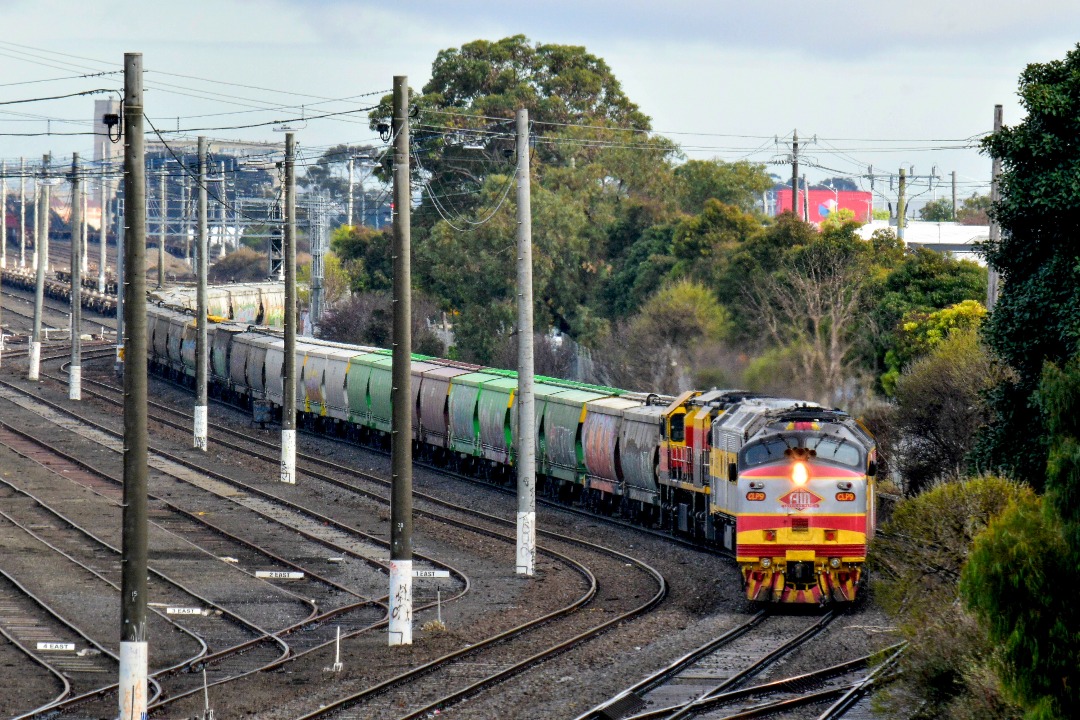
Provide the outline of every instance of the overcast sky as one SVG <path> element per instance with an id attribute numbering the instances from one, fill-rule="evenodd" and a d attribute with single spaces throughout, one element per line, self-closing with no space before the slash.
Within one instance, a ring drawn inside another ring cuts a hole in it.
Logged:
<path id="1" fill-rule="evenodd" d="M 63 80 L 83 73 L 121 69 L 124 51 L 143 52 L 146 70 L 146 113 L 160 130 L 266 122 L 297 113 L 291 108 L 265 112 L 256 108 L 305 104 L 307 114 L 357 107 L 371 98 L 325 102 L 389 89 L 394 74 L 406 74 L 416 90 L 426 82 L 436 52 L 480 38 L 492 40 L 522 32 L 535 41 L 582 45 L 609 63 L 630 98 L 693 157 L 747 158 L 767 163 L 781 153 L 772 136 L 819 137 L 807 150 L 811 181 L 835 174 L 913 166 L 917 174 L 959 172 L 962 195 L 989 179 L 990 161 L 973 149 L 956 149 L 992 128 L 993 104 L 1002 102 L 1007 125 L 1022 119 L 1016 97 L 1017 77 L 1027 63 L 1062 58 L 1080 39 L 1080 4 L 1075 1 L 914 0 L 904 3 L 708 2 L 704 0 L 495 2 L 475 0 L 388 3 L 363 0 L 190 0 L 174 3 L 116 0 L 1 0 L 0 102 L 120 86 L 120 75 Z M 91 98 L 0 106 L 0 133 L 87 132 L 93 106 Z M 92 154 L 93 139 L 86 136 L 13 137 L 0 135 L 0 156 L 10 161 L 52 151 L 57 158 Z M 297 136 L 311 155 L 331 144 L 372 140 L 363 118 L 313 120 Z M 263 129 L 205 131 L 215 138 L 281 141 L 281 134 Z M 789 175 L 787 166 L 775 166 L 776 174 Z M 210 79 L 251 86 L 214 84 Z"/>

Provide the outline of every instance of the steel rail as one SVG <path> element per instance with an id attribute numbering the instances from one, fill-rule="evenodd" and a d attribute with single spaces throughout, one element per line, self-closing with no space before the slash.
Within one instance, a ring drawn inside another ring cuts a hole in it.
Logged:
<path id="1" fill-rule="evenodd" d="M 796 649 L 825 629 L 836 617 L 835 611 L 828 611 L 812 625 L 773 650 L 694 699 L 680 705 L 658 708 L 632 716 L 626 720 L 682 720 L 703 711 L 715 697 L 724 691 L 736 688 L 744 681 L 756 675 L 785 655 Z"/>
<path id="2" fill-rule="evenodd" d="M 152 569 L 155 574 L 170 582 L 210 607 L 219 610 L 241 624 L 251 627 L 258 635 L 249 640 L 214 653 L 206 654 L 187 663 L 154 673 L 155 678 L 166 677 L 189 671 L 195 663 L 206 664 L 238 654 L 267 641 L 273 641 L 282 647 L 283 651 L 279 658 L 249 671 L 209 683 L 208 688 L 261 671 L 277 667 L 290 658 L 308 653 L 331 644 L 327 642 L 297 654 L 279 636 L 287 635 L 301 629 L 310 629 L 312 623 L 320 623 L 350 611 L 376 605 L 385 608 L 385 603 L 366 599 L 319 613 L 313 602 L 288 591 L 281 590 L 314 607 L 309 617 L 283 629 L 273 632 L 260 628 L 218 604 L 193 592 L 161 573 Z M 212 530 L 268 556 L 299 569 L 304 569 L 253 544 L 218 528 L 195 515 L 176 507 L 165 501 L 155 498 L 175 511 L 206 526 Z M 48 511 L 108 548 L 116 550 L 95 537 L 87 531 L 61 515 L 30 493 L 15 487 L 14 490 L 28 496 Z M 150 705 L 155 710 L 178 700 L 204 690 L 202 684 L 185 692 L 172 694 L 160 701 L 151 700 Z M 357 597 L 363 596 L 314 573 L 309 573 L 310 577 L 317 578 Z M 64 457 L 90 472 L 104 474 L 75 458 Z M 377 622 L 368 625 L 353 635 L 378 627 L 384 623 Z M 82 697 L 70 699 L 71 704 L 84 701 Z M 0 425 L 10 431 L 11 427 L 0 421 Z"/>
<path id="3" fill-rule="evenodd" d="M 290 646 L 278 637 L 353 610 L 374 605 L 385 607 L 385 603 L 368 599 L 320 613 L 314 602 L 286 590 L 281 590 L 313 608 L 307 617 L 292 625 L 274 632 L 261 628 L 208 598 L 202 596 L 158 571 L 151 569 L 153 573 L 204 603 L 228 616 L 236 622 L 256 633 L 256 637 L 245 642 L 211 654 L 202 639 L 203 651 L 200 655 L 182 664 L 153 673 L 155 678 L 166 677 L 190 670 L 196 662 L 203 664 L 226 658 L 268 641 L 276 643 L 282 649 L 279 658 L 246 673 L 217 681 L 210 685 L 218 685 L 258 671 L 278 666 L 292 655 Z M 182 510 L 159 498 L 154 498 L 170 508 L 222 535 L 287 565 L 304 569 L 268 551 L 216 527 L 195 515 Z M 32 494 L 0 479 L 0 481 L 32 499 L 49 512 L 113 552 L 120 552 L 50 507 Z M 115 483 L 116 479 L 78 459 L 49 447 L 48 450 L 68 461 Z M 150 701 L 155 709 L 202 690 L 203 685 L 186 692 L 174 694 L 159 702 Z M 362 596 L 314 572 L 308 575 L 333 586 L 337 589 L 358 597 Z M 0 421 L 0 427 L 46 447 L 43 442 Z M 84 701 L 84 696 L 63 702 L 63 708 Z M 94 696 L 116 687 L 114 685 L 95 692 Z M 380 625 L 376 622 L 363 630 Z"/>
<path id="4" fill-rule="evenodd" d="M 617 551 L 573 538 L 548 532 L 540 532 L 543 536 L 553 537 L 636 564 L 657 582 L 658 592 L 644 604 L 586 633 L 582 634 L 501 672 L 489 679 L 476 684 L 451 696 L 445 696 L 435 705 L 442 705 L 478 691 L 572 647 L 602 632 L 611 626 L 648 611 L 666 597 L 667 587 L 662 575 L 645 563 Z M 407 682 L 412 678 L 425 674 L 460 657 L 478 652 L 492 644 L 501 642 L 577 609 L 595 594 L 596 582 L 589 572 L 591 580 L 590 594 L 572 606 L 503 633 L 438 659 L 327 706 L 306 717 L 317 717 Z M 512 522 L 415 492 L 416 497 L 422 497 L 447 508 L 477 516 L 505 527 L 514 526 Z M 388 481 L 382 478 L 318 458 L 297 454 L 299 458 L 386 485 Z M 303 468 L 303 473 L 386 502 L 386 498 L 335 478 Z M 429 516 L 438 521 L 452 524 L 476 532 L 477 528 L 473 525 L 417 509 L 416 514 Z M 276 445 L 229 430 L 252 444 L 260 444 L 277 449 Z M 277 457 L 263 456 L 230 443 L 233 448 L 265 459 L 269 462 L 277 463 Z M 516 542 L 516 537 L 488 532 L 491 536 L 500 537 L 508 542 Z M 106 384 L 94 381 L 93 384 L 115 390 Z M 154 418 L 175 426 L 181 427 L 170 420 Z M 568 558 L 556 553 L 566 561 L 573 562 Z M 540 548 L 549 553 L 554 552 L 547 548 Z M 174 416 L 177 412 L 169 409 Z"/>
<path id="5" fill-rule="evenodd" d="M 550 550 L 545 551 L 565 563 L 587 578 L 589 590 L 578 600 L 564 608 L 529 622 L 500 635 L 469 647 L 428 664 L 427 669 L 408 674 L 412 676 L 424 674 L 458 656 L 477 652 L 491 644 L 502 641 L 548 623 L 559 617 L 572 613 L 589 602 L 596 595 L 597 583 L 590 571 L 579 563 L 564 555 Z M 362 532 L 297 504 L 289 502 L 242 482 L 236 481 L 163 452 L 155 451 L 161 456 L 197 470 L 223 482 L 243 488 L 250 493 L 264 496 L 277 502 L 291 506 L 314 517 L 322 522 L 365 537 Z M 34 397 L 35 402 L 40 402 L 60 412 L 107 433 L 118 435 L 105 427 L 47 400 Z M 459 525 L 475 532 L 482 532 L 509 542 L 514 539 L 447 518 L 435 516 L 441 521 Z M 0 380 L 0 385 L 5 385 L 25 394 L 22 390 Z M 281 658 L 272 666 L 279 666 L 289 658 Z M 427 559 L 434 564 L 449 568 L 446 564 Z M 450 568 L 458 576 L 465 577 L 456 568 Z M 368 536 L 372 541 L 379 542 L 378 538 Z M 419 609 L 434 607 L 433 603 Z"/>

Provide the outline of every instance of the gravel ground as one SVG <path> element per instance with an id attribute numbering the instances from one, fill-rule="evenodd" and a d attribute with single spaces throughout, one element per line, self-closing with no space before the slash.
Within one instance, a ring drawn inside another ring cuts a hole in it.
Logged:
<path id="1" fill-rule="evenodd" d="M 743 597 L 738 571 L 732 561 L 598 521 L 541 506 L 538 511 L 539 528 L 561 535 L 583 537 L 617 549 L 656 567 L 669 582 L 668 598 L 648 615 L 614 628 L 588 643 L 443 713 L 465 718 L 572 718 L 744 619 L 752 610 Z M 290 698 L 312 710 L 318 697 L 332 697 L 345 685 L 401 669 L 560 606 L 583 591 L 581 579 L 564 565 L 542 558 L 532 580 L 513 575 L 513 545 L 417 517 L 414 527 L 414 549 L 462 570 L 473 583 L 468 594 L 441 607 L 447 632 L 423 631 L 419 625 L 434 617 L 434 611 L 417 611 L 413 647 L 387 649 L 384 630 L 343 642 L 345 674 L 323 673 L 322 668 L 334 660 L 329 652 L 317 653 L 294 666 L 258 675 L 242 685 L 213 689 L 210 697 L 219 716 L 267 716 L 261 711 Z M 345 490 L 333 490 L 302 480 L 295 488 L 282 488 L 269 480 L 274 470 L 259 461 L 215 448 L 212 428 L 209 460 L 221 471 L 259 478 L 264 486 L 385 539 L 388 535 L 388 513 L 383 505 Z M 780 677 L 857 656 L 893 642 L 872 599 L 838 621 L 824 642 L 814 643 L 771 671 L 769 677 Z M 417 468 L 414 489 L 512 519 L 514 497 Z M 326 443 L 301 433 L 299 447 L 304 452 L 316 451 L 357 468 L 387 474 L 389 459 L 359 448 Z M 155 381 L 150 384 L 155 397 L 186 410 L 193 400 L 189 393 Z M 243 413 L 211 405 L 211 421 L 225 420 L 253 435 L 260 433 Z M 172 445 L 186 453 L 191 435 L 155 427 L 152 442 Z M 85 377 L 110 377 L 108 363 L 86 362 Z M 115 416 L 117 410 L 87 399 L 80 411 Z M 417 603 L 433 597 L 435 588 L 417 582 Z M 47 382 L 45 393 L 66 397 L 66 391 Z M 175 713 L 193 712 L 202 708 L 182 706 Z M 605 598 L 620 597 L 614 589 Z M 264 436 L 277 437 L 272 429 Z"/>

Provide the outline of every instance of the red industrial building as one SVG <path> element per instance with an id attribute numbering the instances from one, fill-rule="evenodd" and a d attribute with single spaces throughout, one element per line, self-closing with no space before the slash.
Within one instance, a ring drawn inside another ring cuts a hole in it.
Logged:
<path id="1" fill-rule="evenodd" d="M 808 191 L 799 188 L 797 214 L 803 218 L 804 202 L 808 199 L 808 220 L 812 223 L 819 223 L 839 208 L 851 210 L 854 214 L 855 219 L 861 222 L 870 222 L 872 218 L 872 194 L 867 191 L 851 191 L 823 189 L 812 189 Z M 775 190 L 775 211 L 777 215 L 791 210 L 792 195 L 789 187 L 787 190 Z"/>

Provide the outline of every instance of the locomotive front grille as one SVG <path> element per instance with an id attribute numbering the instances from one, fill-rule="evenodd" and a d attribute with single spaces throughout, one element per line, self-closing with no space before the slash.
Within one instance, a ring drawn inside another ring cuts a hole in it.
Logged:
<path id="1" fill-rule="evenodd" d="M 788 562 L 786 576 L 787 581 L 799 584 L 810 584 L 815 582 L 814 562 Z"/>

